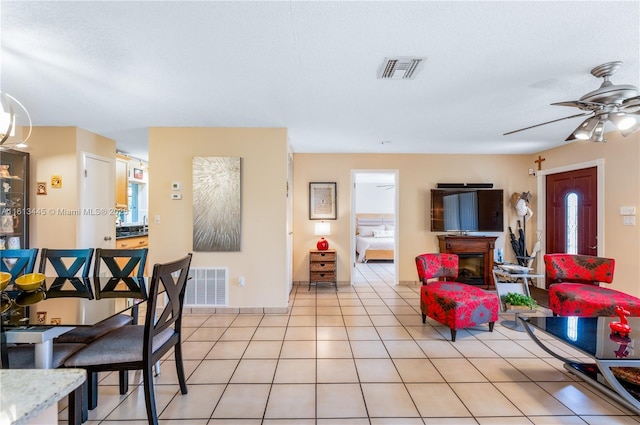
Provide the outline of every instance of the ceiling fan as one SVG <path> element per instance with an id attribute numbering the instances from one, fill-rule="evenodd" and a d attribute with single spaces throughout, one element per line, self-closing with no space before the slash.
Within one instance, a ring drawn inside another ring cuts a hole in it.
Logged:
<path id="1" fill-rule="evenodd" d="M 544 125 L 576 117 L 592 115 L 586 119 L 569 135 L 565 141 L 584 140 L 599 142 L 606 142 L 603 137 L 605 122 L 611 121 L 621 133 L 625 137 L 640 130 L 640 91 L 634 85 L 615 85 L 609 79 L 622 65 L 622 61 L 614 61 L 597 66 L 590 71 L 594 77 L 604 79 L 600 87 L 584 95 L 579 100 L 551 103 L 555 105 L 575 107 L 585 112 L 534 125 L 505 133 L 502 135 L 508 135 Z"/>

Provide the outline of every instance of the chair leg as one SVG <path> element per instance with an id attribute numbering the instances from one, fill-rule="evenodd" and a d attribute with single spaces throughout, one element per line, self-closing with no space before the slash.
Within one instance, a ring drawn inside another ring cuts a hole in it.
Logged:
<path id="1" fill-rule="evenodd" d="M 456 338 L 456 330 L 457 329 L 451 328 L 451 338 L 452 342 L 455 342 Z"/>
<path id="2" fill-rule="evenodd" d="M 156 410 L 154 390 L 153 379 L 153 364 L 147 364 L 143 369 L 143 373 L 145 401 L 148 421 L 149 425 L 158 425 L 157 413 Z"/>
<path id="3" fill-rule="evenodd" d="M 98 393 L 98 372 L 87 372 L 88 402 L 88 410 L 92 410 L 97 407 Z"/>
<path id="4" fill-rule="evenodd" d="M 183 394 L 187 394 L 188 391 L 185 376 L 183 362 L 181 345 L 179 341 L 174 348 L 174 353 L 176 368 L 177 375 L 182 395 Z"/>
<path id="5" fill-rule="evenodd" d="M 494 327 L 494 323 L 496 322 L 489 322 L 489 328 L 490 332 L 493 332 Z"/>
<path id="6" fill-rule="evenodd" d="M 123 370 L 119 371 L 119 385 L 120 395 L 125 395 L 128 391 L 128 371 L 126 370 Z"/>
<path id="7" fill-rule="evenodd" d="M 426 314 L 423 313 L 422 316 L 422 323 L 425 324 L 426 322 L 426 316 L 427 318 Z"/>

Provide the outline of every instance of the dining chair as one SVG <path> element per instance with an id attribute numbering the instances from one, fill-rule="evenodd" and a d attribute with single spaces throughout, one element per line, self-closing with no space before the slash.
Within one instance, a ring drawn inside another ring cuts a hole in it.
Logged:
<path id="1" fill-rule="evenodd" d="M 97 299 L 108 298 L 146 297 L 143 275 L 148 249 L 106 249 L 96 248 L 95 253 L 95 259 L 93 271 L 93 283 Z M 122 313 L 108 318 L 92 326 L 78 327 L 56 338 L 55 343 L 79 343 L 88 344 L 114 330 L 126 325 L 137 324 L 138 314 L 137 305 L 131 308 L 131 314 Z M 126 394 L 128 387 L 128 374 L 125 370 L 119 372 L 119 382 L 120 394 Z M 97 379 L 92 379 L 91 383 L 95 387 L 88 392 L 92 393 L 97 392 Z M 138 268 L 134 278 L 132 274 L 137 266 Z M 120 266 L 119 261 L 124 262 L 124 267 Z M 102 264 L 106 265 L 107 273 L 105 269 Z M 101 274 L 108 275 L 101 278 Z M 126 288 L 119 288 L 119 284 Z"/>
<path id="2" fill-rule="evenodd" d="M 144 325 L 125 326 L 110 332 L 65 360 L 65 367 L 82 368 L 87 369 L 88 381 L 96 380 L 96 372 L 128 370 L 142 370 L 148 423 L 154 425 L 158 423 L 153 383 L 153 367 L 169 350 L 173 349 L 177 375 L 182 394 L 188 394 L 184 370 L 181 343 L 181 329 L 184 298 L 192 254 L 168 263 L 154 265 L 150 283 Z M 93 392 L 94 387 L 93 382 L 89 382 L 89 408 L 93 409 L 97 404 L 97 393 Z"/>
<path id="3" fill-rule="evenodd" d="M 81 249 L 54 249 L 42 248 L 39 269 L 39 273 L 47 274 L 48 264 L 52 266 L 55 271 L 55 275 L 59 277 L 83 277 L 88 278 L 94 250 L 93 248 Z"/>
<path id="4" fill-rule="evenodd" d="M 0 251 L 0 256 L 2 261 L 0 261 L 0 271 L 10 273 L 12 276 L 12 280 L 14 280 L 21 275 L 33 272 L 38 251 L 38 248 L 33 248 L 31 249 L 9 249 Z"/>

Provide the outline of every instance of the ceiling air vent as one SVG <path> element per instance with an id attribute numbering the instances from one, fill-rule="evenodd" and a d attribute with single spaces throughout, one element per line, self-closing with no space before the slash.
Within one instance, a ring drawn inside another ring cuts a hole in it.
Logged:
<path id="1" fill-rule="evenodd" d="M 378 72 L 378 79 L 413 79 L 421 67 L 422 63 L 424 62 L 424 58 L 400 57 L 390 57 L 385 59 Z"/>

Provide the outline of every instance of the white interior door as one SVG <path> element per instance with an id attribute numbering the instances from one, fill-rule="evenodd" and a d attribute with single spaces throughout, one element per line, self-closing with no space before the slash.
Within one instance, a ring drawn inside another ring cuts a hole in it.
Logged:
<path id="1" fill-rule="evenodd" d="M 115 248 L 115 226 L 116 212 L 114 208 L 115 204 L 115 165 L 113 159 L 102 157 L 90 153 L 82 152 L 82 168 L 81 173 L 82 179 L 80 203 L 81 209 L 78 237 L 78 246 L 85 248 Z"/>

